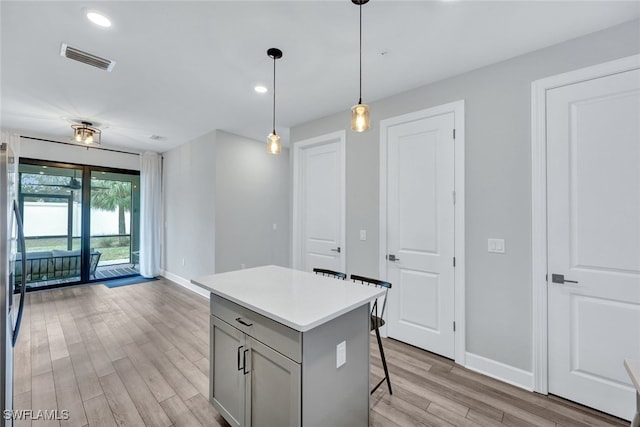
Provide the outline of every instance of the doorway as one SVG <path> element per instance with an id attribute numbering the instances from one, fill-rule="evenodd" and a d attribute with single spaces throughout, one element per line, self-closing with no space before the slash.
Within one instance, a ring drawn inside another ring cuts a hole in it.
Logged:
<path id="1" fill-rule="evenodd" d="M 393 284 L 388 297 L 387 336 L 464 363 L 464 101 L 452 103 L 381 121 L 380 224 L 380 249 L 381 275 Z"/>
<path id="2" fill-rule="evenodd" d="M 127 171 L 82 165 L 67 164 L 20 158 L 19 173 L 19 202 L 25 228 L 26 246 L 26 272 L 16 272 L 27 277 L 27 290 L 49 288 L 138 275 L 139 231 L 139 172 Z"/>
<path id="3" fill-rule="evenodd" d="M 293 268 L 310 271 L 314 268 L 322 268 L 344 272 L 346 267 L 345 226 L 346 193 L 345 188 L 345 144 L 346 136 L 344 131 L 340 131 L 295 143 L 293 147 L 293 233 L 292 262 Z"/>
<path id="4" fill-rule="evenodd" d="M 554 394 L 629 420 L 635 411 L 635 390 L 623 367 L 624 359 L 640 359 L 640 187 L 640 123 L 640 55 L 533 82 L 533 155 L 534 335 L 534 374 L 536 391 Z"/>

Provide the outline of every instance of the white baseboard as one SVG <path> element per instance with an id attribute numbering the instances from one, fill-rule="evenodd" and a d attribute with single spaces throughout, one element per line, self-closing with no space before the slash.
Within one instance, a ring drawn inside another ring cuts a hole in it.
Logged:
<path id="1" fill-rule="evenodd" d="M 167 279 L 170 280 L 183 287 L 208 299 L 210 298 L 210 293 L 200 287 L 193 284 L 187 279 L 165 270 L 161 270 L 161 275 Z"/>
<path id="2" fill-rule="evenodd" d="M 529 391 L 533 391 L 533 373 L 490 359 L 472 353 L 466 352 L 465 356 L 466 360 L 466 368 L 521 388 Z"/>

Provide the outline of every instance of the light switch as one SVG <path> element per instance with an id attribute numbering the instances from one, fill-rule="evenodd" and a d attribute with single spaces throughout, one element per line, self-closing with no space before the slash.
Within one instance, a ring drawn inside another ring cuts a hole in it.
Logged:
<path id="1" fill-rule="evenodd" d="M 366 230 L 360 230 L 360 240 L 362 241 L 366 241 L 367 238 L 366 234 Z"/>
<path id="2" fill-rule="evenodd" d="M 497 239 L 492 238 L 488 239 L 488 251 L 494 253 L 505 253 L 505 240 L 503 239 Z"/>
<path id="3" fill-rule="evenodd" d="M 346 363 L 346 341 L 343 341 L 337 345 L 336 350 L 336 368 L 340 368 L 342 366 Z"/>

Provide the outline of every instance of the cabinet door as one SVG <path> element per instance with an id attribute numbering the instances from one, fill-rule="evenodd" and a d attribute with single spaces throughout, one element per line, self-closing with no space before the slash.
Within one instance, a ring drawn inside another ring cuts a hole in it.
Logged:
<path id="1" fill-rule="evenodd" d="M 301 422 L 301 369 L 300 365 L 251 337 L 247 337 L 247 343 L 250 349 L 247 360 L 245 383 L 246 391 L 245 404 L 246 412 L 245 425 L 253 427 L 271 427 L 275 426 L 284 427 L 299 427 Z"/>
<path id="2" fill-rule="evenodd" d="M 244 425 L 245 386 L 244 381 L 244 367 L 243 363 L 248 353 L 245 343 L 245 334 L 232 326 L 212 315 L 211 320 L 210 379 L 210 399 L 213 405 L 218 411 L 232 426 L 237 427 Z"/>

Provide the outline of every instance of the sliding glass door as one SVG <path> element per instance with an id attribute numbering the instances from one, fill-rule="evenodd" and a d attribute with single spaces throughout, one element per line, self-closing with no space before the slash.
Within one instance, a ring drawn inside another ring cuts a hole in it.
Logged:
<path id="1" fill-rule="evenodd" d="M 81 251 L 82 193 L 83 170 L 75 168 L 62 168 L 43 164 L 39 165 L 26 165 L 20 165 L 20 185 L 19 198 L 25 233 L 26 255 L 18 252 L 16 262 L 16 281 L 21 280 L 21 276 L 25 273 L 29 288 L 58 284 L 72 283 L 81 281 Z M 27 271 L 23 273 L 21 259 L 26 256 Z"/>
<path id="2" fill-rule="evenodd" d="M 139 241 L 138 237 L 139 223 L 139 176 L 101 170 L 91 172 L 90 248 L 91 260 L 90 274 L 92 279 L 106 279 L 139 274 Z"/>
<path id="3" fill-rule="evenodd" d="M 19 198 L 26 235 L 26 254 L 17 254 L 19 259 L 26 255 L 27 264 L 25 273 L 16 263 L 16 275 L 26 274 L 28 289 L 51 287 L 105 280 L 138 274 L 139 242 L 139 174 L 135 171 L 126 171 L 90 166 L 55 163 L 26 159 L 20 159 L 20 187 Z"/>

